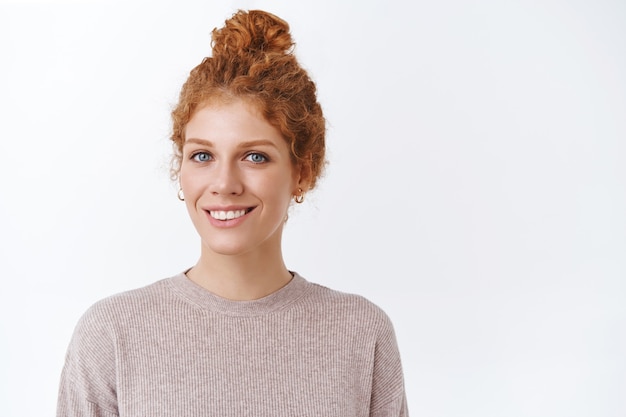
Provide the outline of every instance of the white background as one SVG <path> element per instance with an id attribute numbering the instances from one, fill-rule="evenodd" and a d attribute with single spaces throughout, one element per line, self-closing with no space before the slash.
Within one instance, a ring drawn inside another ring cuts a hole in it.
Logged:
<path id="1" fill-rule="evenodd" d="M 328 122 L 329 168 L 318 190 L 292 211 L 285 237 L 286 264 L 312 281 L 368 297 L 386 310 L 394 322 L 403 360 L 411 416 L 467 416 L 624 417 L 626 411 L 626 4 L 621 1 L 396 1 L 210 1 L 20 2 L 0 0 L 0 416 L 53 416 L 58 382 L 67 344 L 78 318 L 95 300 L 175 274 L 195 263 L 200 243 L 168 177 L 170 112 L 189 70 L 210 53 L 209 34 L 238 8 L 263 8 L 290 22 L 299 58 L 316 82 Z"/>

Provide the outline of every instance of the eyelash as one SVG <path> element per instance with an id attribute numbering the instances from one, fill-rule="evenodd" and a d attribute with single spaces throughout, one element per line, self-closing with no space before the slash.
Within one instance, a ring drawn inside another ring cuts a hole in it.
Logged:
<path id="1" fill-rule="evenodd" d="M 198 160 L 198 156 L 203 155 L 205 155 L 209 157 L 209 158 L 213 158 L 212 157 L 208 152 L 201 151 L 197 151 L 199 152 L 195 152 L 190 155 L 190 159 L 196 162 L 201 163 L 208 162 L 210 159 L 202 161 L 200 160 Z"/>
<path id="2" fill-rule="evenodd" d="M 265 155 L 261 153 L 257 152 L 252 152 L 246 155 L 246 160 L 251 160 L 249 161 L 255 164 L 261 164 L 265 163 L 269 161 L 269 158 Z M 259 156 L 264 159 L 260 162 L 256 162 L 249 159 L 253 156 Z"/>
<path id="3" fill-rule="evenodd" d="M 269 162 L 269 158 L 265 154 L 257 152 L 253 152 L 246 154 L 245 159 L 254 164 L 261 164 Z M 201 163 L 209 162 L 212 158 L 212 155 L 210 153 L 203 151 L 199 151 L 191 154 L 190 159 L 196 162 Z M 254 156 L 260 156 L 264 160 L 256 162 L 249 159 Z M 200 160 L 197 158 L 201 155 L 205 155 L 210 159 L 204 160 Z"/>

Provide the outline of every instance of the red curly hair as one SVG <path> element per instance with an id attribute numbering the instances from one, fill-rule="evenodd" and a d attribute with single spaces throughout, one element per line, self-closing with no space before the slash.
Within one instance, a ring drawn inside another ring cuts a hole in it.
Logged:
<path id="1" fill-rule="evenodd" d="M 269 13 L 258 10 L 244 11 L 240 10 L 227 20 L 221 29 L 214 29 L 212 33 L 212 56 L 206 58 L 192 70 L 180 93 L 179 102 L 172 112 L 173 126 L 171 138 L 174 145 L 174 162 L 172 173 L 175 179 L 179 175 L 185 127 L 197 110 L 212 101 L 228 101 L 234 98 L 245 99 L 256 105 L 266 120 L 280 131 L 290 147 L 292 160 L 295 166 L 301 168 L 308 181 L 309 189 L 313 188 L 322 173 L 325 162 L 325 121 L 321 107 L 317 100 L 316 87 L 304 69 L 300 67 L 293 53 L 294 45 L 287 22 Z"/>

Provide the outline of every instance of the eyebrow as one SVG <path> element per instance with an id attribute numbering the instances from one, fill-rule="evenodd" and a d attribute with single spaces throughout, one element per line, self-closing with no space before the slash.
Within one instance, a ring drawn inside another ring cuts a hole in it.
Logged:
<path id="1" fill-rule="evenodd" d="M 194 138 L 189 138 L 184 141 L 183 146 L 193 143 L 212 147 L 213 145 L 213 143 L 207 140 Z"/>
<path id="2" fill-rule="evenodd" d="M 257 139 L 259 140 L 254 140 L 243 142 L 238 145 L 238 148 L 245 148 L 257 146 L 269 146 L 277 148 L 276 144 L 270 140 L 262 139 Z M 184 142 L 183 146 L 189 143 L 193 143 L 198 144 L 209 147 L 213 147 L 215 145 L 211 141 L 203 139 L 195 138 L 189 138 Z"/>

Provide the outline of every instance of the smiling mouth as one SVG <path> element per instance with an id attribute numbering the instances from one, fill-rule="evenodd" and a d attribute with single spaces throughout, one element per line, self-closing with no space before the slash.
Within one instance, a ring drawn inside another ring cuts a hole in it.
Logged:
<path id="1" fill-rule="evenodd" d="M 222 221 L 235 219 L 241 217 L 250 212 L 254 209 L 254 207 L 246 209 L 239 210 L 219 211 L 208 211 L 211 217 L 217 220 L 222 220 Z"/>

